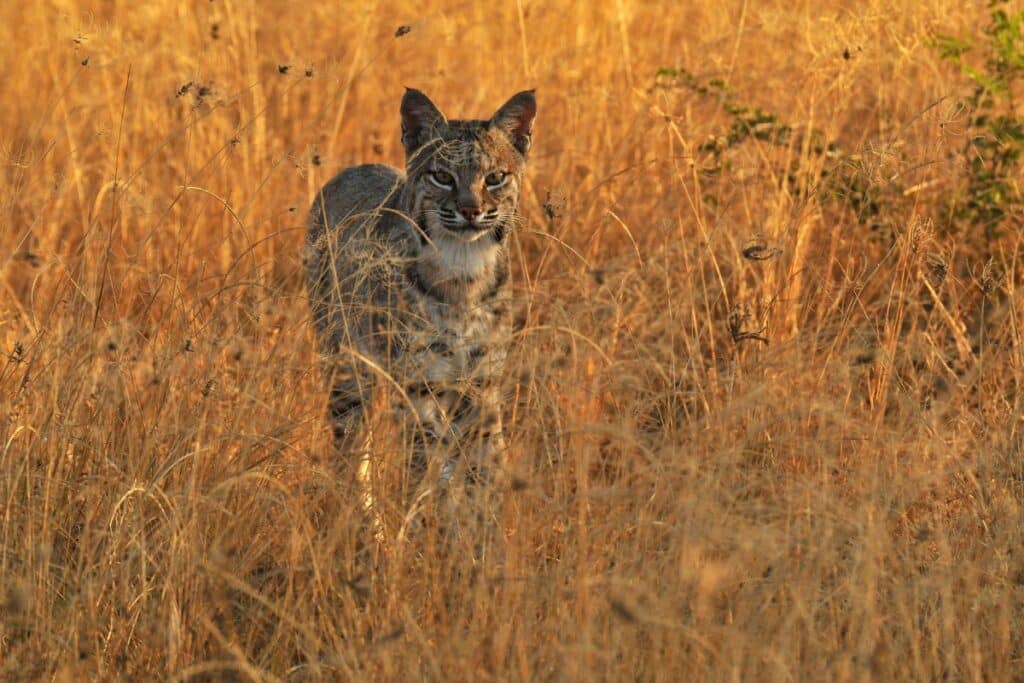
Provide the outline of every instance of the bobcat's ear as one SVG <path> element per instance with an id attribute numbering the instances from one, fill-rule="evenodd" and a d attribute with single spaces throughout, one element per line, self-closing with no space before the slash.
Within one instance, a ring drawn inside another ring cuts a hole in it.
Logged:
<path id="1" fill-rule="evenodd" d="M 407 88 L 401 103 L 402 139 L 407 155 L 411 155 L 426 142 L 435 137 L 437 128 L 447 123 L 444 116 L 424 93 L 415 89 Z"/>
<path id="2" fill-rule="evenodd" d="M 536 113 L 536 101 L 533 89 L 516 94 L 495 113 L 491 120 L 491 124 L 504 131 L 510 138 L 513 144 L 525 158 L 530 147 L 533 124 Z"/>

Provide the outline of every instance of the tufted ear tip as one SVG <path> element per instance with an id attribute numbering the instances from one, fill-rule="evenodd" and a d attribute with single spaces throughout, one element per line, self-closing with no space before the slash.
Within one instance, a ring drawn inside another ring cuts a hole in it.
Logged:
<path id="1" fill-rule="evenodd" d="M 499 113 L 516 111 L 524 115 L 528 115 L 532 119 L 536 114 L 537 105 L 536 100 L 535 89 L 531 89 L 521 91 L 512 96 L 499 110 Z"/>
<path id="2" fill-rule="evenodd" d="M 422 108 L 426 110 L 432 109 L 440 114 L 429 98 L 420 90 L 412 87 L 404 86 L 404 92 L 401 107 L 403 114 Z"/>

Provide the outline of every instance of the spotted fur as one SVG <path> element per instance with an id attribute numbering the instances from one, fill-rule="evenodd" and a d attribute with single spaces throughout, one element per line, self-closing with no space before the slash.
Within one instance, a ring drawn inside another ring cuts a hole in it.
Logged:
<path id="1" fill-rule="evenodd" d="M 440 478 L 449 480 L 458 463 L 458 454 L 470 454 L 473 471 L 493 464 L 504 448 L 497 377 L 504 363 L 510 339 L 508 237 L 518 221 L 517 210 L 536 108 L 532 90 L 515 95 L 488 120 L 447 120 L 423 93 L 409 89 L 401 103 L 402 140 L 406 155 L 405 173 L 384 165 L 363 165 L 345 169 L 322 188 L 310 209 L 307 242 L 307 282 L 318 341 L 331 380 L 330 415 L 337 440 L 345 440 L 359 423 L 375 388 L 384 383 L 399 390 L 399 411 L 425 451 L 440 444 L 446 459 Z"/>

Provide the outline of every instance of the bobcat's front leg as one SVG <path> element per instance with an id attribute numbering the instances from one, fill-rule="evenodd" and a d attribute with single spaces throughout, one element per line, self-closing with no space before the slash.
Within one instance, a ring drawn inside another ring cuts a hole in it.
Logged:
<path id="1" fill-rule="evenodd" d="M 374 540 L 380 542 L 384 540 L 383 523 L 375 506 L 373 480 L 374 461 L 372 454 L 374 443 L 372 426 L 366 423 L 361 402 L 351 398 L 352 394 L 350 388 L 342 384 L 337 384 L 332 388 L 329 406 L 330 420 L 333 432 L 335 449 L 344 458 L 356 457 L 357 461 L 355 476 L 361 508 L 368 518 Z M 345 467 L 348 472 L 353 471 Z"/>
<path id="2" fill-rule="evenodd" d="M 467 480 L 478 485 L 492 484 L 503 469 L 506 446 L 502 425 L 500 396 L 497 388 L 491 387 L 480 393 L 475 418 L 468 431 L 466 440 L 467 450 Z"/>

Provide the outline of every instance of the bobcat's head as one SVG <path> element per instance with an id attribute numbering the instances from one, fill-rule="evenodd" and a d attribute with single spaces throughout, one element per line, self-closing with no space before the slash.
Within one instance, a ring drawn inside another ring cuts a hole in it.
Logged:
<path id="1" fill-rule="evenodd" d="M 426 95 L 416 89 L 407 89 L 401 104 L 402 138 L 406 153 L 407 176 L 413 202 L 414 217 L 430 239 L 454 239 L 464 242 L 474 242 L 488 234 L 499 243 L 515 221 L 523 173 L 530 144 L 536 105 L 533 91 L 524 91 L 515 95 L 488 120 L 447 120 Z"/>

